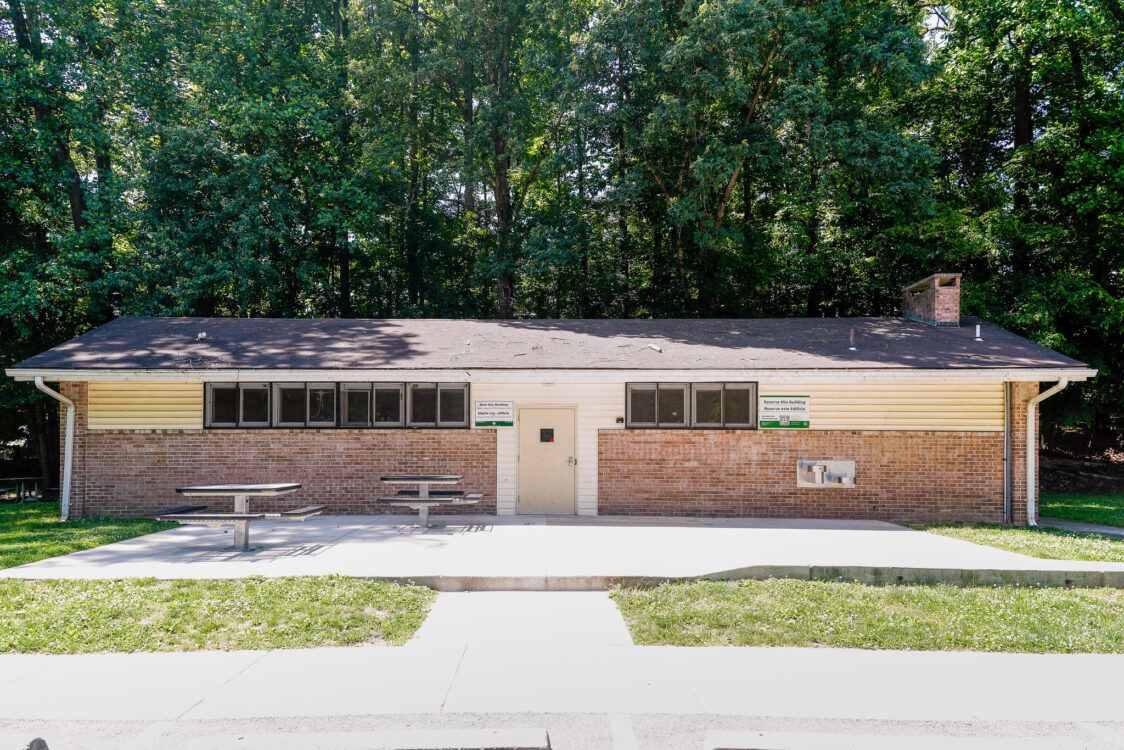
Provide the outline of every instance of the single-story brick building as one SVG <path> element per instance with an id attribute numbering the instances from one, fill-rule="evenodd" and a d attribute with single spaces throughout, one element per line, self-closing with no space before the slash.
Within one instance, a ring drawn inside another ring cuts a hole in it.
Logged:
<path id="1" fill-rule="evenodd" d="M 301 493 L 273 499 L 274 510 L 322 502 L 334 513 L 378 513 L 379 476 L 393 472 L 458 473 L 466 489 L 484 494 L 476 512 L 757 516 L 1033 522 L 1037 482 L 1035 404 L 1067 384 L 1095 376 L 1087 366 L 987 323 L 959 316 L 960 275 L 939 273 L 905 289 L 901 318 L 697 320 L 412 320 L 121 318 L 6 370 L 59 398 L 67 415 L 63 485 L 71 516 L 142 515 L 174 504 L 176 486 L 224 481 L 303 483 Z"/>

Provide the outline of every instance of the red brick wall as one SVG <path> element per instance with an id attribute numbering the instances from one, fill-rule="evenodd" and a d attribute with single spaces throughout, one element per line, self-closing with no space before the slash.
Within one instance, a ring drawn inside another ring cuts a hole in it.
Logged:
<path id="1" fill-rule="evenodd" d="M 599 433 L 598 493 L 600 514 L 637 514 L 877 519 L 905 522 L 944 521 L 1003 522 L 1004 433 L 998 432 L 833 431 L 775 430 L 729 431 L 705 430 L 604 430 Z M 1012 503 L 1015 523 L 1025 523 L 1025 404 L 1038 390 L 1037 383 L 1019 383 L 1012 387 Z M 795 467 L 799 459 L 854 460 L 856 467 L 855 488 L 797 488 Z"/>
<path id="2" fill-rule="evenodd" d="M 219 498 L 186 501 L 175 494 L 175 487 L 218 482 L 301 482 L 305 487 L 291 495 L 251 501 L 251 509 L 273 511 L 323 503 L 329 505 L 328 513 L 412 513 L 408 508 L 393 508 L 375 503 L 377 496 L 392 495 L 399 487 L 381 484 L 379 476 L 392 472 L 464 474 L 463 488 L 485 495 L 479 504 L 462 508 L 442 507 L 440 514 L 456 511 L 494 513 L 496 482 L 496 430 L 180 430 L 86 431 L 85 426 L 86 384 L 64 383 L 62 392 L 78 404 L 72 508 L 72 517 L 142 515 L 189 502 L 209 505 L 211 510 L 232 509 L 232 500 Z"/>
<path id="3" fill-rule="evenodd" d="M 932 279 L 931 286 L 920 294 L 905 293 L 903 299 L 903 312 L 926 322 L 948 325 L 958 325 L 960 318 L 960 277 L 953 277 L 953 283 L 946 286 L 940 286 L 941 278 Z"/>
<path id="4" fill-rule="evenodd" d="M 934 520 L 1001 521 L 1003 510 L 1003 436 L 1002 432 L 605 430 L 599 432 L 598 511 L 605 514 L 699 515 L 871 518 L 909 522 Z M 483 503 L 462 509 L 469 512 L 495 513 L 496 430 L 192 430 L 86 431 L 86 384 L 67 381 L 59 390 L 77 403 L 71 517 L 140 515 L 183 503 L 173 492 L 176 486 L 223 481 L 300 481 L 306 486 L 299 493 L 253 504 L 255 509 L 275 510 L 325 502 L 333 513 L 393 512 L 374 503 L 374 497 L 392 492 L 377 477 L 394 471 L 464 473 L 466 489 L 484 493 Z M 1026 402 L 1038 392 L 1038 383 L 1014 383 L 1010 408 L 1012 431 L 1012 505 L 1015 523 L 1025 523 L 1025 466 Z M 855 460 L 857 479 L 854 489 L 797 489 L 794 469 L 798 459 Z M 206 502 L 213 510 L 226 507 L 221 498 Z"/>

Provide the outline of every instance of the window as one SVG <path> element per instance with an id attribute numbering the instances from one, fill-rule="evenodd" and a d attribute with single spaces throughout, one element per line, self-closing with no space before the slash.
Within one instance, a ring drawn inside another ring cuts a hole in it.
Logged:
<path id="1" fill-rule="evenodd" d="M 275 426 L 284 427 L 303 427 L 305 423 L 306 401 L 306 389 L 304 383 L 284 383 L 275 385 Z"/>
<path id="2" fill-rule="evenodd" d="M 344 384 L 341 389 L 341 399 L 342 425 L 352 427 L 369 426 L 371 421 L 370 413 L 371 401 L 371 386 L 367 384 Z"/>
<path id="3" fill-rule="evenodd" d="M 467 427 L 469 423 L 469 385 L 453 383 L 302 383 L 207 384 L 205 392 L 206 427 L 276 427 L 280 428 L 371 427 Z"/>
<path id="4" fill-rule="evenodd" d="M 409 407 L 408 412 L 408 425 L 413 426 L 437 426 L 437 388 L 435 383 L 413 383 L 408 386 Z"/>
<path id="5" fill-rule="evenodd" d="M 698 429 L 749 429 L 755 427 L 756 397 L 756 383 L 702 383 L 694 384 L 634 383 L 626 385 L 626 402 L 627 426 L 631 428 L 677 428 L 690 427 Z"/>
<path id="6" fill-rule="evenodd" d="M 375 384 L 374 389 L 374 417 L 373 422 L 375 427 L 398 427 L 403 425 L 403 386 L 399 384 Z"/>
<path id="7" fill-rule="evenodd" d="M 753 383 L 726 383 L 723 391 L 724 409 L 724 427 L 731 429 L 752 429 L 756 427 L 757 386 Z"/>
<path id="8" fill-rule="evenodd" d="M 692 424 L 696 427 L 723 427 L 723 390 L 721 384 L 694 384 L 692 388 L 694 402 Z"/>
<path id="9" fill-rule="evenodd" d="M 468 424 L 468 386 L 463 384 L 440 384 L 438 391 L 438 424 L 443 427 L 456 426 L 463 426 Z"/>
<path id="10" fill-rule="evenodd" d="M 627 409 L 629 426 L 649 426 L 653 427 L 657 425 L 656 412 L 656 384 L 629 384 L 627 388 Z"/>
<path id="11" fill-rule="evenodd" d="M 687 400 L 688 387 L 683 384 L 628 384 L 627 389 L 627 402 L 628 426 L 643 427 L 680 428 L 688 425 Z"/>
<path id="12" fill-rule="evenodd" d="M 239 426 L 268 426 L 270 422 L 270 388 L 268 384 L 239 384 L 240 403 Z"/>
<path id="13" fill-rule="evenodd" d="M 237 426 L 238 420 L 238 385 L 230 385 L 208 384 L 207 388 L 208 402 L 208 424 L 214 426 Z"/>
<path id="14" fill-rule="evenodd" d="M 688 387 L 683 384 L 659 384 L 657 394 L 657 419 L 659 427 L 684 427 L 688 425 L 687 404 L 687 397 Z"/>
<path id="15" fill-rule="evenodd" d="M 307 385 L 307 426 L 312 427 L 330 427 L 336 425 L 336 385 L 328 383 L 320 383 Z"/>

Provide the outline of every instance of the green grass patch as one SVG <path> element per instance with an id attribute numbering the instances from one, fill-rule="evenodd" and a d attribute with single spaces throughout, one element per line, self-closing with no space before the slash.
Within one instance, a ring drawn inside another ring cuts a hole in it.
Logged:
<path id="1" fill-rule="evenodd" d="M 1097 535 L 1074 532 L 1048 527 L 1021 527 L 985 524 L 971 525 L 930 525 L 918 527 L 930 532 L 979 544 L 998 548 L 1038 558 L 1108 562 L 1124 562 L 1124 541 L 1112 539 Z"/>
<path id="2" fill-rule="evenodd" d="M 1124 653 L 1124 591 L 1115 589 L 1077 589 L 929 586 L 873 586 L 850 582 L 825 582 L 773 579 L 758 581 L 668 583 L 651 588 L 617 588 L 610 593 L 628 623 L 635 643 L 643 645 L 706 646 L 783 646 L 910 650 L 961 650 L 1003 652 Z"/>
<path id="3" fill-rule="evenodd" d="M 379 643 L 398 645 L 408 640 L 424 620 L 436 593 L 422 587 L 335 576 L 331 577 L 252 578 L 227 580 L 179 580 L 131 579 L 91 581 L 69 580 L 0 580 L 0 653 L 71 653 L 301 648 Z"/>
<path id="4" fill-rule="evenodd" d="M 97 518 L 60 522 L 58 503 L 33 502 L 29 503 L 0 505 L 0 569 L 87 549 L 175 527 L 177 523 L 139 518 L 124 519 L 112 518 Z"/>
<path id="5" fill-rule="evenodd" d="M 1124 494 L 1043 494 L 1040 499 L 1039 516 L 1124 527 Z"/>

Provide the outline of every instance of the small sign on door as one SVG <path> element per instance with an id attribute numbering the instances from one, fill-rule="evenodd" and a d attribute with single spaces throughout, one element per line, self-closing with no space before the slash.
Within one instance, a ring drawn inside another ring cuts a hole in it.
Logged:
<path id="1" fill-rule="evenodd" d="M 474 406 L 474 425 L 478 427 L 495 426 L 514 426 L 514 401 L 475 401 Z"/>
<path id="2" fill-rule="evenodd" d="M 554 443 L 554 428 L 540 428 L 540 442 L 547 443 Z"/>

